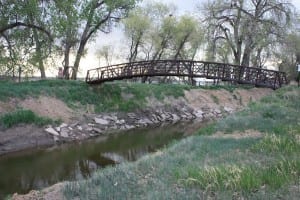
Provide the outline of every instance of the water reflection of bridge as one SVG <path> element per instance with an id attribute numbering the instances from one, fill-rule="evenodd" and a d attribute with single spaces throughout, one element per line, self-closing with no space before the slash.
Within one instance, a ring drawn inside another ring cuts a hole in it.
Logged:
<path id="1" fill-rule="evenodd" d="M 145 61 L 125 63 L 92 69 L 87 72 L 86 81 L 89 84 L 100 84 L 109 81 L 127 79 L 131 79 L 136 77 L 140 77 L 144 78 L 158 76 L 168 76 L 187 77 L 191 80 L 198 78 L 203 78 L 224 81 L 228 81 L 240 84 L 249 84 L 260 87 L 267 87 L 275 89 L 280 88 L 282 85 L 287 84 L 286 74 L 283 72 L 252 67 L 248 67 L 224 63 L 208 62 L 188 60 L 157 60 L 155 61 Z"/>

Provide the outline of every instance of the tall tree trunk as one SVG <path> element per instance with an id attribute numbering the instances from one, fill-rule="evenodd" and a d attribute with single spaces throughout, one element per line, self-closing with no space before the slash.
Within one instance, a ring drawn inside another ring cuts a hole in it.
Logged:
<path id="1" fill-rule="evenodd" d="M 39 71 L 40 69 L 41 78 L 44 79 L 46 78 L 45 68 L 44 66 L 42 54 L 41 44 L 39 40 L 37 30 L 35 29 L 33 29 L 33 36 L 35 41 L 36 47 L 36 54 L 38 66 Z"/>
<path id="2" fill-rule="evenodd" d="M 248 67 L 250 64 L 250 57 L 252 52 L 252 48 L 251 50 L 250 45 L 246 45 L 245 49 L 244 50 L 243 57 L 241 65 L 244 66 Z"/>
<path id="3" fill-rule="evenodd" d="M 129 62 L 133 62 L 137 60 L 136 59 L 138 53 L 138 49 L 140 45 L 142 36 L 143 36 L 143 32 L 142 32 L 140 33 L 139 34 L 139 35 L 136 41 L 137 42 L 132 41 L 132 44 L 130 48 L 130 55 Z"/>
<path id="4" fill-rule="evenodd" d="M 70 66 L 69 57 L 71 48 L 71 44 L 70 46 L 68 42 L 67 42 L 65 47 L 64 56 L 64 63 L 63 76 L 65 79 L 69 79 L 70 78 L 69 71 L 69 64 Z"/>
<path id="5" fill-rule="evenodd" d="M 73 68 L 72 73 L 72 77 L 70 77 L 74 80 L 78 79 L 77 78 L 77 75 L 79 67 L 80 61 L 84 52 L 84 49 L 86 44 L 86 40 L 84 39 L 85 40 L 81 40 L 80 45 L 77 52 Z"/>
<path id="6" fill-rule="evenodd" d="M 241 24 L 242 13 L 241 9 L 237 9 L 237 15 L 234 28 L 234 37 L 235 49 L 233 49 L 234 55 L 234 63 L 238 65 L 242 64 L 241 63 L 242 45 L 243 41 L 240 35 L 240 29 L 239 31 Z"/>

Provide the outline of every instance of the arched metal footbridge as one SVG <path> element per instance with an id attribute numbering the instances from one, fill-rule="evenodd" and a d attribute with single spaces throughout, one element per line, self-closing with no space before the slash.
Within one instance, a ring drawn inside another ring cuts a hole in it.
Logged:
<path id="1" fill-rule="evenodd" d="M 279 88 L 287 83 L 286 74 L 283 72 L 252 67 L 248 67 L 237 65 L 223 63 L 188 60 L 157 60 L 153 61 L 145 61 L 125 63 L 114 65 L 88 70 L 86 77 L 86 82 L 89 84 L 100 84 L 109 81 L 128 79 L 139 77 L 170 76 L 196 78 L 217 79 L 217 80 L 234 82 L 240 84 L 250 84 L 259 87 L 266 87 L 275 89 Z"/>

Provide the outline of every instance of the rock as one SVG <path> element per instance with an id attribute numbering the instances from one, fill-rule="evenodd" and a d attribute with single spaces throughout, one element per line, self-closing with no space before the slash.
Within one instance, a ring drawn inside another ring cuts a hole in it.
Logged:
<path id="1" fill-rule="evenodd" d="M 231 113 L 235 112 L 233 111 L 235 110 L 229 107 L 226 107 L 225 105 L 224 110 L 226 112 Z"/>
<path id="2" fill-rule="evenodd" d="M 118 120 L 117 119 L 116 124 L 125 124 L 125 120 L 123 119 L 122 120 Z"/>
<path id="3" fill-rule="evenodd" d="M 64 123 L 63 123 L 58 127 L 63 128 L 68 126 L 68 124 Z"/>
<path id="4" fill-rule="evenodd" d="M 107 115 L 103 116 L 103 119 L 108 121 L 108 120 L 112 121 L 116 121 L 119 119 L 115 116 L 110 116 Z"/>
<path id="5" fill-rule="evenodd" d="M 77 126 L 78 130 L 82 131 L 84 129 L 80 126 Z"/>
<path id="6" fill-rule="evenodd" d="M 76 122 L 72 124 L 69 126 L 73 127 L 77 126 L 79 123 L 80 122 Z"/>
<path id="7" fill-rule="evenodd" d="M 127 125 L 123 126 L 125 127 L 125 129 L 129 130 L 127 129 L 132 129 L 136 127 L 132 125 Z"/>
<path id="8" fill-rule="evenodd" d="M 222 111 L 218 109 L 215 109 L 214 112 L 215 113 L 218 115 L 222 113 Z"/>
<path id="9" fill-rule="evenodd" d="M 204 113 L 204 112 L 201 111 L 203 110 L 196 110 L 196 112 L 195 110 L 193 114 L 198 118 L 202 118 Z"/>
<path id="10" fill-rule="evenodd" d="M 140 124 L 145 126 L 149 124 L 153 124 L 153 122 L 147 118 L 141 118 L 143 119 L 139 119 L 137 122 L 137 124 Z"/>
<path id="11" fill-rule="evenodd" d="M 135 119 L 136 118 L 136 114 L 134 113 L 129 113 L 126 115 L 130 118 Z"/>
<path id="12" fill-rule="evenodd" d="M 60 133 L 61 137 L 68 138 L 69 136 L 69 132 L 67 128 L 62 128 Z"/>
<path id="13" fill-rule="evenodd" d="M 118 129 L 118 126 L 114 125 L 109 128 L 112 130 Z"/>
<path id="14" fill-rule="evenodd" d="M 92 127 L 96 125 L 92 123 L 88 123 L 88 126 L 92 126 Z"/>
<path id="15" fill-rule="evenodd" d="M 176 114 L 172 114 L 172 121 L 175 122 L 179 121 L 180 119 L 180 117 Z"/>
<path id="16" fill-rule="evenodd" d="M 104 119 L 98 118 L 96 118 L 94 119 L 97 124 L 104 125 L 108 125 L 109 123 L 109 121 Z"/>
<path id="17" fill-rule="evenodd" d="M 84 129 L 89 132 L 94 130 L 93 129 L 92 127 L 87 127 L 89 128 Z"/>
<path id="18" fill-rule="evenodd" d="M 54 128 L 50 127 L 46 129 L 45 130 L 45 131 L 52 135 L 57 136 L 59 136 L 59 134 Z"/>
<path id="19" fill-rule="evenodd" d="M 54 141 L 57 142 L 59 141 L 59 138 L 57 136 L 53 136 Z"/>
<path id="20" fill-rule="evenodd" d="M 102 134 L 103 132 L 101 129 L 97 128 L 96 129 L 94 126 L 93 131 L 99 134 Z"/>
<path id="21" fill-rule="evenodd" d="M 59 131 L 60 133 L 61 129 L 60 127 L 56 127 L 55 129 L 58 133 Z"/>
<path id="22" fill-rule="evenodd" d="M 162 113 L 161 116 L 162 121 L 167 121 L 168 117 L 165 113 Z"/>
<path id="23" fill-rule="evenodd" d="M 213 113 L 209 112 L 210 113 L 205 113 L 204 116 L 204 118 L 210 119 L 215 117 L 215 115 Z"/>

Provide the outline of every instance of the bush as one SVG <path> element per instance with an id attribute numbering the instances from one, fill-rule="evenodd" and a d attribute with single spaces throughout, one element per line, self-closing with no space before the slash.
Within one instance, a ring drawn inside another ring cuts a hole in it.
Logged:
<path id="1" fill-rule="evenodd" d="M 38 116 L 30 110 L 19 110 L 14 112 L 6 114 L 1 117 L 0 118 L 0 122 L 4 128 L 9 128 L 15 125 L 23 123 L 26 124 L 34 124 L 40 126 L 53 123 L 53 120 L 46 118 L 40 117 Z"/>

